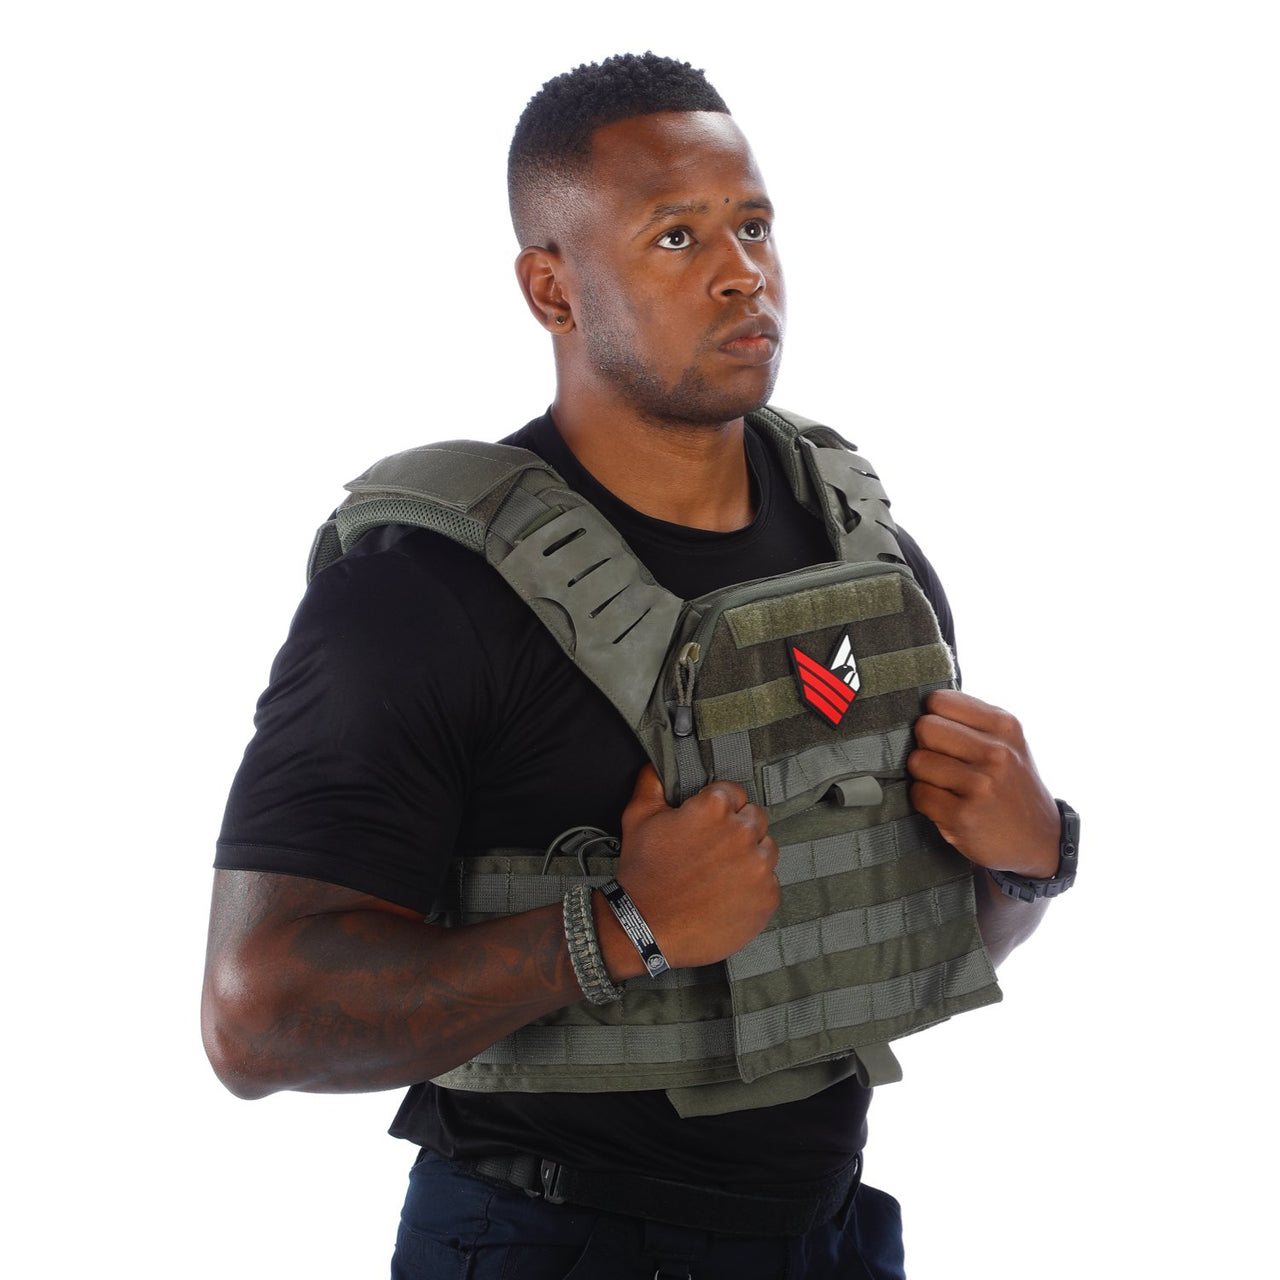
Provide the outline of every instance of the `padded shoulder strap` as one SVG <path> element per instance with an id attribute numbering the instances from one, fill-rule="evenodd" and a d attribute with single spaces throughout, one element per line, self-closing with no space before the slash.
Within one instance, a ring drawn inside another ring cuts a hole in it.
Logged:
<path id="1" fill-rule="evenodd" d="M 590 677 L 637 732 L 685 603 L 657 584 L 611 524 L 535 453 L 510 446 L 469 441 L 451 441 L 423 446 L 383 459 L 347 485 L 350 495 L 317 533 L 309 558 L 308 578 L 332 564 L 372 527 L 394 523 L 433 530 L 484 556 L 542 619 L 567 655 Z M 884 491 L 869 464 L 830 428 L 787 411 L 766 407 L 748 416 L 776 451 L 797 499 L 825 524 L 837 559 L 853 562 L 877 560 L 903 564 Z"/>
<path id="2" fill-rule="evenodd" d="M 390 522 L 431 529 L 483 555 L 540 617 L 570 659 L 583 669 L 637 732 L 684 603 L 657 583 L 607 520 L 534 453 L 509 446 L 457 441 L 422 447 L 384 459 L 346 486 L 351 495 L 317 534 L 309 561 L 309 577 L 321 571 L 346 551 L 369 529 Z"/>
<path id="3" fill-rule="evenodd" d="M 887 496 L 870 463 L 856 453 L 856 447 L 827 426 L 774 406 L 767 406 L 747 417 L 776 450 L 797 499 L 813 514 L 823 520 L 838 558 L 848 562 L 877 561 L 906 564 L 898 543 Z"/>
<path id="4" fill-rule="evenodd" d="M 367 530 L 381 525 L 397 523 L 434 530 L 483 555 L 488 523 L 514 485 L 526 472 L 541 471 L 549 478 L 560 478 L 532 452 L 510 446 L 469 441 L 454 441 L 423 446 L 382 459 L 345 486 L 350 495 L 317 533 L 308 562 L 308 581 L 351 548 Z"/>

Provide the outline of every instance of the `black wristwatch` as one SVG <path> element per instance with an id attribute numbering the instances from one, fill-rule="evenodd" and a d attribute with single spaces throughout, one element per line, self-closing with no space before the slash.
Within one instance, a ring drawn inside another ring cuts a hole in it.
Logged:
<path id="1" fill-rule="evenodd" d="M 1058 871 L 1052 878 L 1032 878 L 992 869 L 989 874 L 1005 895 L 1026 902 L 1033 902 L 1038 899 L 1056 897 L 1071 887 L 1076 882 L 1080 820 L 1078 813 L 1059 798 L 1056 803 L 1061 818 Z"/>

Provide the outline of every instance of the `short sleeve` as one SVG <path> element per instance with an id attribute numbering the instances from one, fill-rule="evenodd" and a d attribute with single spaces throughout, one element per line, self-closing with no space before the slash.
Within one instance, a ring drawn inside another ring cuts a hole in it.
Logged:
<path id="1" fill-rule="evenodd" d="M 231 788 L 217 849 L 216 867 L 306 875 L 380 897 L 428 914 L 454 848 L 474 751 L 474 736 L 487 723 L 489 694 L 473 623 L 448 581 L 451 560 L 471 554 L 438 539 L 437 572 L 425 572 L 422 558 L 401 554 L 395 529 L 377 531 L 310 583 L 257 706 L 254 732 Z"/>

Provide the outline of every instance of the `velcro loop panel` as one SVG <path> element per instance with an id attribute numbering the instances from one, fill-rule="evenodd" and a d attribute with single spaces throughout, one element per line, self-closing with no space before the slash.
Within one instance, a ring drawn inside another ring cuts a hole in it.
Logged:
<path id="1" fill-rule="evenodd" d="M 699 737 L 704 739 L 765 726 L 798 714 L 812 714 L 801 698 L 794 676 L 788 675 L 746 689 L 693 701 Z M 954 663 L 946 644 L 930 644 L 883 654 L 858 658 L 858 668 L 863 684 L 856 697 L 863 699 L 925 685 L 943 687 L 954 678 Z"/>
<path id="2" fill-rule="evenodd" d="M 738 649 L 799 635 L 852 621 L 885 616 L 903 611 L 902 575 L 893 571 L 876 576 L 802 591 L 793 595 L 755 601 L 726 611 L 723 617 Z"/>

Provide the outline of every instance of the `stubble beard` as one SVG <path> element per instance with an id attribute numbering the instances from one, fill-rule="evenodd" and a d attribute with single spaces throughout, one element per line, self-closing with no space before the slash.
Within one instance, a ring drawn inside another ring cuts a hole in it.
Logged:
<path id="1" fill-rule="evenodd" d="M 647 423 L 664 429 L 687 430 L 723 425 L 763 406 L 771 395 L 778 371 L 780 350 L 768 367 L 766 386 L 752 393 L 735 392 L 716 386 L 691 363 L 673 386 L 663 383 L 651 367 L 643 363 L 623 336 L 584 317 L 583 331 L 588 357 L 593 368 L 613 385 L 627 404 Z M 700 350 L 699 355 L 714 351 L 714 347 L 708 339 Z"/>

